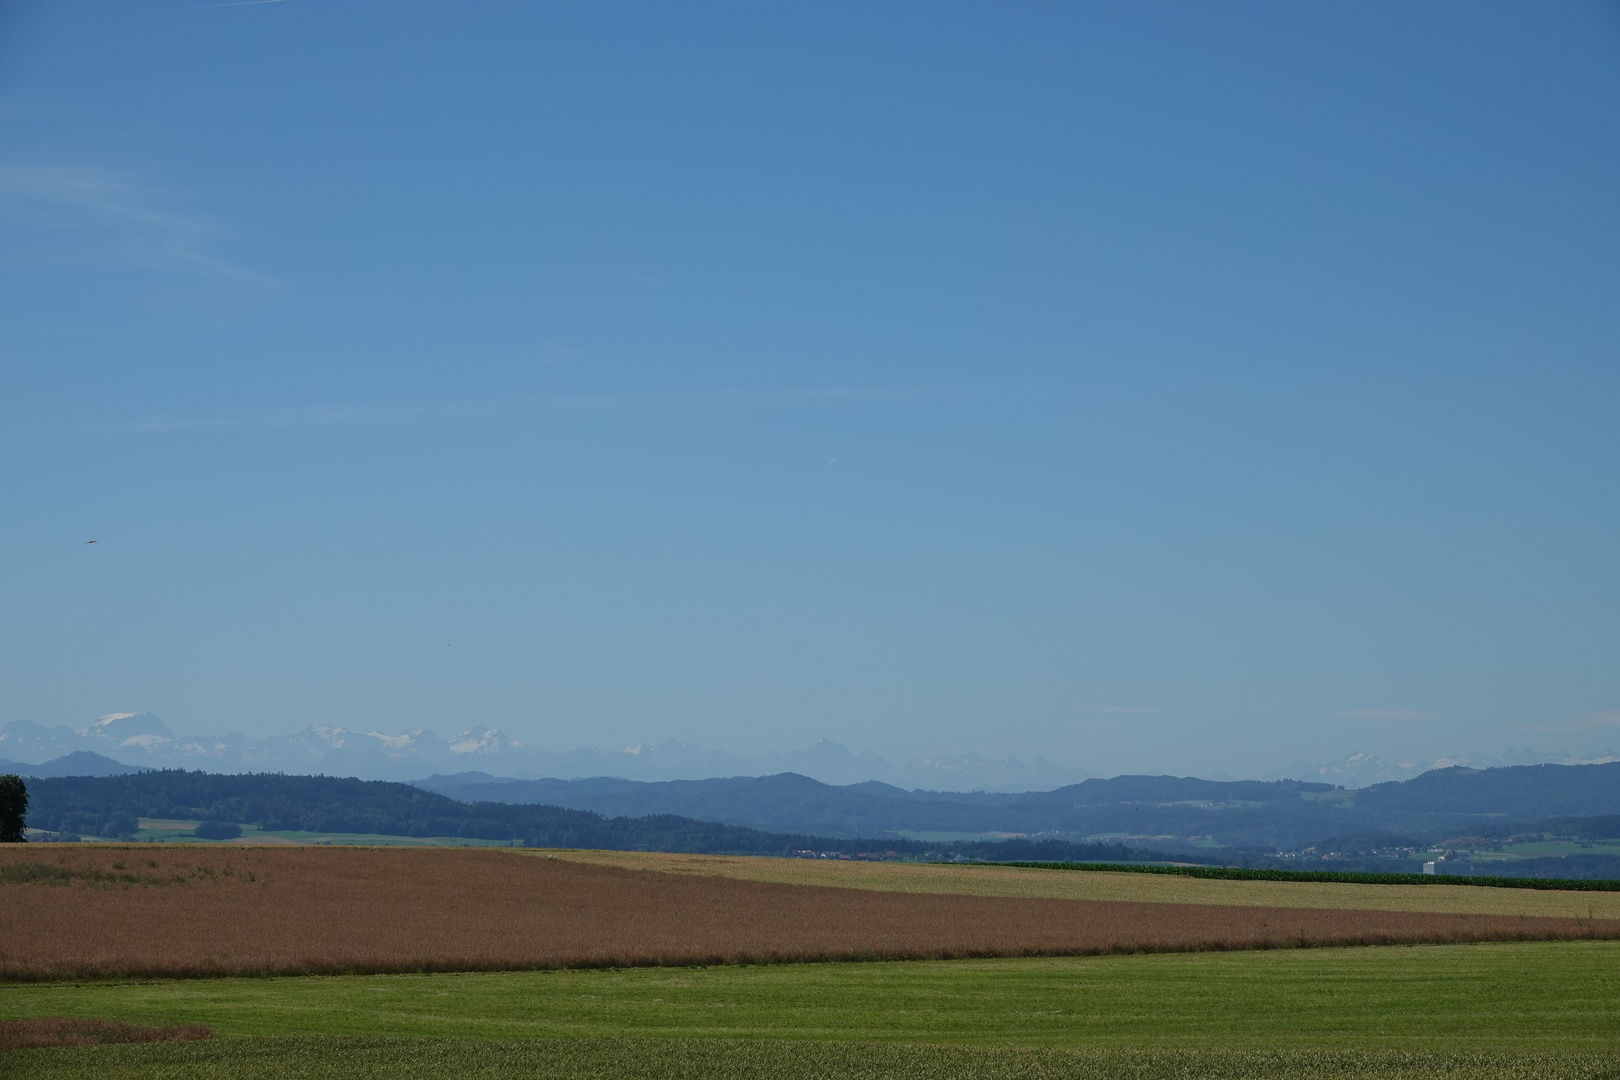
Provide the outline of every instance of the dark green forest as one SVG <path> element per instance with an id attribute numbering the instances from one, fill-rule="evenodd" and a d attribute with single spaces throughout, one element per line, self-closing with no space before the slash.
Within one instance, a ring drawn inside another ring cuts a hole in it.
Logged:
<path id="1" fill-rule="evenodd" d="M 70 777 L 33 780 L 29 786 L 33 802 L 28 825 L 59 834 L 118 838 L 134 834 L 140 817 L 231 822 L 255 825 L 265 829 L 412 837 L 452 837 L 509 842 L 525 846 L 706 853 L 786 855 L 805 850 L 916 856 L 932 853 L 969 858 L 1080 859 L 1135 861 L 1166 858 L 1163 854 L 1114 844 L 1078 844 L 1055 841 L 939 845 L 901 839 L 850 840 L 770 832 L 665 814 L 619 818 L 551 806 L 459 801 L 406 784 L 330 777 L 271 774 L 220 775 L 178 769 L 107 777 Z"/>
<path id="2" fill-rule="evenodd" d="M 97 777 L 31 779 L 28 825 L 63 838 L 132 838 L 141 817 L 202 820 L 223 839 L 237 823 L 273 830 L 470 839 L 530 846 L 785 856 L 805 851 L 874 857 L 1057 862 L 1156 862 L 1296 870 L 1412 874 L 1434 859 L 1441 874 L 1507 874 L 1531 878 L 1620 879 L 1620 857 L 1592 843 L 1620 835 L 1620 815 L 1572 816 L 1526 821 L 1528 809 L 1614 806 L 1608 791 L 1620 770 L 1597 765 L 1584 774 L 1564 769 L 1492 770 L 1506 775 L 1449 770 L 1407 782 L 1405 792 L 1375 788 L 1352 793 L 1294 784 L 1254 786 L 1249 801 L 1149 800 L 1156 796 L 1223 794 L 1220 788 L 1191 790 L 1173 777 L 1162 791 L 1146 777 L 1025 796 L 969 797 L 832 788 L 789 774 L 739 784 L 703 782 L 693 785 L 706 798 L 772 800 L 779 811 L 817 819 L 872 820 L 875 802 L 890 802 L 910 812 L 945 809 L 989 815 L 1047 800 L 1080 824 L 1159 837 L 1142 848 L 1072 835 L 948 842 L 911 839 L 882 831 L 825 833 L 756 827 L 667 812 L 608 813 L 545 804 L 475 800 L 495 785 L 468 785 L 458 798 L 406 784 L 332 777 L 273 774 L 226 775 L 174 770 Z M 1475 860 L 1469 852 L 1489 851 L 1525 831 L 1563 837 L 1591 849 L 1508 861 Z M 1199 846 L 1181 837 L 1214 832 L 1219 846 Z M 1455 857 L 1438 858 L 1430 848 L 1456 846 Z M 1545 792 L 1576 777 L 1581 781 L 1561 792 Z"/>

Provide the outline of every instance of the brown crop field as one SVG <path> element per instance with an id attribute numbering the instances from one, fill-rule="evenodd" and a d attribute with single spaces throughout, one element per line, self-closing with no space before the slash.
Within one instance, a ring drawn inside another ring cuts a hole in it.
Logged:
<path id="1" fill-rule="evenodd" d="M 149 1027 L 92 1018 L 64 1016 L 0 1019 L 0 1050 L 133 1043 L 187 1041 L 211 1038 L 211 1029 L 205 1024 L 178 1025 L 166 1027 Z"/>
<path id="2" fill-rule="evenodd" d="M 1052 899 L 860 890 L 639 871 L 493 849 L 18 846 L 0 850 L 0 977 L 9 979 L 303 973 L 493 970 L 569 966 L 626 966 L 834 960 L 1022 956 L 1347 945 L 1620 937 L 1620 920 Z"/>
<path id="3" fill-rule="evenodd" d="M 1432 912 L 1620 920 L 1620 892 L 1562 891 L 1454 885 L 1393 885 L 1306 881 L 1246 881 L 1148 875 L 1137 873 L 1033 868 L 978 864 L 880 862 L 643 852 L 555 849 L 557 858 L 594 864 L 667 873 L 887 891 L 1080 900 L 1115 900 L 1167 903 Z"/>

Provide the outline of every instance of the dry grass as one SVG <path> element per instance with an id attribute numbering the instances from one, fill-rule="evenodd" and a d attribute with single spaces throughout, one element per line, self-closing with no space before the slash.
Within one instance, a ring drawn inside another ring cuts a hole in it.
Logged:
<path id="1" fill-rule="evenodd" d="M 962 864 L 894 863 L 584 850 L 527 853 L 599 865 L 680 874 L 885 891 L 1031 898 L 1449 913 L 1564 918 L 1620 919 L 1620 893 L 1567 892 L 1446 885 L 1368 885 L 1324 882 L 1232 881 L 1097 871 L 1068 871 Z"/>
<path id="2" fill-rule="evenodd" d="M 0 1050 L 130 1043 L 164 1042 L 209 1039 L 212 1033 L 208 1025 L 196 1024 L 162 1027 L 143 1027 L 120 1022 L 79 1017 L 53 1016 L 20 1019 L 0 1020 Z"/>
<path id="3" fill-rule="evenodd" d="M 146 846 L 0 849 L 0 900 L 0 977 L 13 979 L 510 969 L 544 967 L 1052 955 L 1333 945 L 1620 937 L 1620 921 L 1431 913 L 975 896 L 830 888 L 682 874 L 655 874 L 494 849 L 326 848 L 164 848 Z M 21 865 L 45 859 L 50 873 L 18 874 Z"/>

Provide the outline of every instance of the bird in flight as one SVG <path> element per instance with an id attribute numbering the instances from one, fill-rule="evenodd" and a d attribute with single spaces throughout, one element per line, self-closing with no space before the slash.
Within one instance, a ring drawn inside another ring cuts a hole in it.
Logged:
<path id="1" fill-rule="evenodd" d="M 84 542 L 86 544 L 95 544 L 100 542 L 97 540 L 89 540 Z"/>

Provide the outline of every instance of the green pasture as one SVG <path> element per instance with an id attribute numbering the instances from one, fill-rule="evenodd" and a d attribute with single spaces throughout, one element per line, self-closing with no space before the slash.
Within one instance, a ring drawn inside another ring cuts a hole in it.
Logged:
<path id="1" fill-rule="evenodd" d="M 60 984 L 0 985 L 0 1018 L 77 1014 L 155 1026 L 204 1022 L 216 1032 L 210 1042 L 0 1052 L 0 1076 L 50 1080 L 354 1077 L 739 1078 L 850 1080 L 1067 1077 L 1076 1080 L 1264 1080 L 1294 1078 L 1620 1078 L 1620 941 L 960 961 Z"/>
<path id="2" fill-rule="evenodd" d="M 994 842 L 1006 839 L 1014 835 L 1002 832 L 976 832 L 913 830 L 898 830 L 898 835 L 906 839 L 932 843 L 947 843 L 960 841 L 979 842 Z"/>
<path id="3" fill-rule="evenodd" d="M 769 1039 L 1062 1047 L 1447 1049 L 1456 1047 L 1620 1052 L 1620 942 L 1567 942 L 993 960 L 264 979 L 175 980 L 134 983 L 0 985 L 0 1017 L 79 1014 L 149 1025 L 207 1022 L 219 1037 L 317 1035 L 500 1039 L 605 1037 Z"/>
<path id="4" fill-rule="evenodd" d="M 1452 1049 L 1442 1053 L 1340 1050 L 1206 1050 L 1020 1048 L 806 1041 L 620 1038 L 510 1041 L 302 1037 L 0 1052 L 0 1077 L 34 1080 L 378 1080 L 492 1080 L 521 1077 L 530 1080 L 1230 1080 L 1616 1080 L 1620 1065 L 1613 1056 L 1585 1053 Z"/>
<path id="5" fill-rule="evenodd" d="M 503 840 L 498 841 L 459 837 L 408 837 L 395 835 L 318 832 L 291 830 L 264 830 L 256 826 L 243 825 L 242 843 L 251 843 L 266 837 L 274 837 L 302 843 L 325 843 L 337 846 L 355 845 L 370 846 L 515 847 L 511 841 Z"/>
<path id="6" fill-rule="evenodd" d="M 410 837 L 393 835 L 303 831 L 295 830 L 267 830 L 255 825 L 243 824 L 240 843 L 264 842 L 266 838 L 338 846 L 362 846 L 511 847 L 512 842 L 459 837 Z M 147 843 L 220 845 L 234 842 L 211 840 L 197 837 L 193 831 L 200 821 L 163 821 L 149 828 L 145 823 L 153 819 L 142 819 L 143 827 L 133 834 L 136 842 Z M 85 836 L 85 840 L 92 842 L 121 843 L 117 839 Z"/>
<path id="7" fill-rule="evenodd" d="M 1474 858 L 1482 860 L 1549 857 L 1585 854 L 1615 855 L 1620 853 L 1620 841 L 1614 840 L 1584 841 L 1570 840 L 1533 840 L 1504 845 L 1502 852 L 1479 851 L 1474 854 Z"/>

